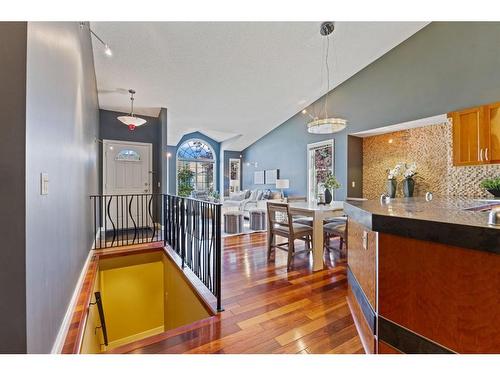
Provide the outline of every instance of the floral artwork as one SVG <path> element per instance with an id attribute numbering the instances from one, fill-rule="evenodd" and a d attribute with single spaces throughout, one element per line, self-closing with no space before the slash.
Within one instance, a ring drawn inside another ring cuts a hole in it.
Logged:
<path id="1" fill-rule="evenodd" d="M 231 162 L 230 167 L 230 179 L 233 180 L 238 180 L 239 178 L 239 163 L 237 162 Z"/>
<path id="2" fill-rule="evenodd" d="M 333 160 L 332 149 L 330 146 L 326 146 L 314 150 L 314 168 L 316 172 L 316 184 L 325 183 L 326 179 L 331 172 L 333 164 Z"/>

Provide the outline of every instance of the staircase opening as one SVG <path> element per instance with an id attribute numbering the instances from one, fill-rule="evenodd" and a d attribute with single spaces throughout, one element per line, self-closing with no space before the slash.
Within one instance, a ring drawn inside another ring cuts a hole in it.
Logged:
<path id="1" fill-rule="evenodd" d="M 194 291 L 177 266 L 166 254 L 163 248 L 143 253 L 101 257 L 97 263 L 91 296 L 92 296 L 82 341 L 80 353 L 102 353 L 126 344 L 170 330 L 209 317 L 212 313 Z M 95 300 L 96 292 L 100 295 L 103 313 L 102 319 L 99 313 L 99 304 Z M 104 339 L 107 332 L 107 340 Z"/>

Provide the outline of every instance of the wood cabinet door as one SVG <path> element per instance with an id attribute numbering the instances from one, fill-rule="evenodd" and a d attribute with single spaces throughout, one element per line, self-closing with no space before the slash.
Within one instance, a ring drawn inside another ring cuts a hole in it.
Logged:
<path id="1" fill-rule="evenodd" d="M 484 122 L 484 107 L 475 107 L 466 110 L 458 111 L 451 113 L 451 117 L 453 122 L 453 153 L 454 165 L 472 165 L 488 163 L 485 158 L 485 151 L 489 144 L 489 135 Z"/>
<path id="2" fill-rule="evenodd" d="M 486 106 L 485 115 L 485 120 L 489 133 L 489 143 L 485 152 L 485 157 L 488 162 L 493 163 L 500 163 L 500 102 Z"/>

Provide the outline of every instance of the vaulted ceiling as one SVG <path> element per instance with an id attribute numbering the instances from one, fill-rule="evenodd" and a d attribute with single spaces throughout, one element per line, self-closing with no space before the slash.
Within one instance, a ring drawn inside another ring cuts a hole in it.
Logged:
<path id="1" fill-rule="evenodd" d="M 96 74 L 100 108 L 127 112 L 129 108 L 127 89 L 133 88 L 137 91 L 135 105 L 139 114 L 157 116 L 161 107 L 168 108 L 168 144 L 176 144 L 184 134 L 198 130 L 218 141 L 226 141 L 227 149 L 240 151 L 325 94 L 323 40 L 319 33 L 319 22 L 95 22 L 90 26 L 112 48 L 113 57 L 105 55 L 102 45 L 93 37 Z M 427 24 L 423 22 L 337 22 L 330 51 L 330 88 L 335 87 L 405 40 Z"/>

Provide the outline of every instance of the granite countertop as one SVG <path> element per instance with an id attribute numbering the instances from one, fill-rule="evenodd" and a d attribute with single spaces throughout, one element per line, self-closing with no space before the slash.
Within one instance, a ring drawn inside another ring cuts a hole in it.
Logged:
<path id="1" fill-rule="evenodd" d="M 425 198 L 401 198 L 391 199 L 384 203 L 379 200 L 355 201 L 345 201 L 344 210 L 348 216 L 371 230 L 457 246 L 486 251 L 500 254 L 500 226 L 488 226 L 488 212 L 474 211 L 482 206 L 496 203 L 500 204 L 500 199 L 491 199 L 485 200 L 462 198 L 435 198 L 428 202 Z"/>

